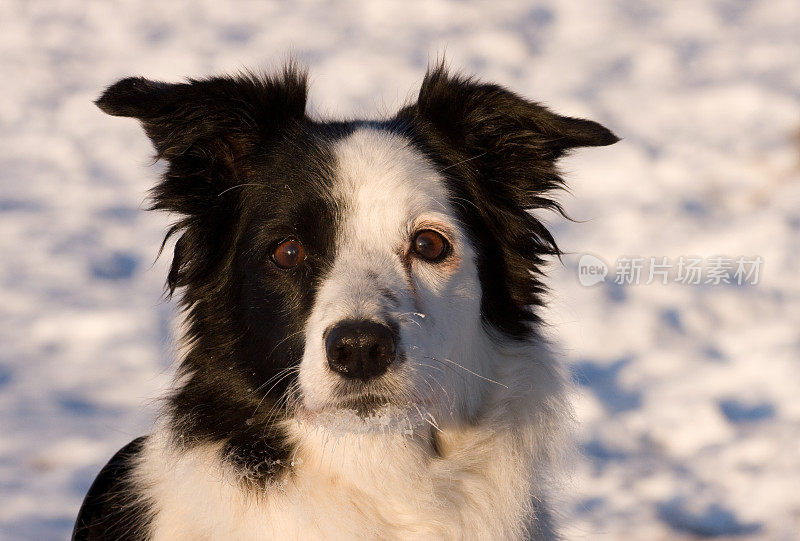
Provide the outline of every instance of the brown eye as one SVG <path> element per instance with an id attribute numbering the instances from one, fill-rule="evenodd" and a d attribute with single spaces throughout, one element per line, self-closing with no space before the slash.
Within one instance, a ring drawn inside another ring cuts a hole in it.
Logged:
<path id="1" fill-rule="evenodd" d="M 417 233 L 414 238 L 412 244 L 412 248 L 417 255 L 426 260 L 432 262 L 436 262 L 442 259 L 448 254 L 449 244 L 444 236 L 437 232 L 432 230 L 424 230 Z"/>
<path id="2" fill-rule="evenodd" d="M 289 239 L 278 245 L 274 251 L 272 256 L 274 261 L 278 267 L 286 269 L 296 266 L 305 259 L 305 252 L 300 242 L 295 239 Z"/>

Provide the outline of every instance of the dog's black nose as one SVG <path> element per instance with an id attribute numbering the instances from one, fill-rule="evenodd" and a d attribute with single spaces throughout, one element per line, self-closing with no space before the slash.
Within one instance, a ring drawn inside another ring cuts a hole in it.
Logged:
<path id="1" fill-rule="evenodd" d="M 344 377 L 365 381 L 383 374 L 391 363 L 395 360 L 396 354 L 395 334 L 390 327 L 376 322 L 365 320 L 344 320 L 334 325 L 326 331 L 325 342 L 328 363 L 331 369 Z"/>

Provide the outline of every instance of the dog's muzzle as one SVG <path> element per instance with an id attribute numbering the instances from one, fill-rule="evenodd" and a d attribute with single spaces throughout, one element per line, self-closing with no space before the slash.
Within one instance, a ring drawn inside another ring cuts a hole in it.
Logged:
<path id="1" fill-rule="evenodd" d="M 324 338 L 328 364 L 333 371 L 348 379 L 358 379 L 364 382 L 382 375 L 396 359 L 396 343 L 395 332 L 387 325 L 368 320 L 343 320 L 330 327 L 325 333 Z"/>

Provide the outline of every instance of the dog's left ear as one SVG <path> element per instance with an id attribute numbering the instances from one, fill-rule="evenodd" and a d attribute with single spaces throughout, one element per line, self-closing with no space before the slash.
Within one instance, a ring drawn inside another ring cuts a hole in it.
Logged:
<path id="1" fill-rule="evenodd" d="M 469 209 L 463 219 L 479 252 L 478 269 L 485 288 L 482 303 L 482 315 L 499 329 L 513 336 L 526 336 L 529 331 L 527 322 L 537 319 L 529 307 L 543 303 L 542 293 L 545 289 L 539 279 L 546 256 L 561 254 L 552 235 L 530 210 L 545 208 L 563 213 L 561 206 L 550 194 L 564 185 L 555 162 L 572 148 L 609 145 L 619 140 L 610 130 L 593 121 L 560 116 L 497 85 L 484 84 L 468 78 L 450 75 L 442 64 L 426 73 L 416 103 L 401 110 L 396 119 L 401 129 L 407 125 L 411 137 L 429 151 L 430 157 L 448 178 L 455 208 Z"/>
<path id="2" fill-rule="evenodd" d="M 481 154 L 489 159 L 479 161 L 487 162 L 511 160 L 517 167 L 524 166 L 524 161 L 556 160 L 571 148 L 610 145 L 619 140 L 609 129 L 593 121 L 557 115 L 541 105 L 529 101 L 497 85 L 480 83 L 468 78 L 449 74 L 442 64 L 427 72 L 421 87 L 417 103 L 402 110 L 398 116 L 402 119 L 414 119 L 432 128 L 455 148 L 469 154 L 468 159 Z"/>

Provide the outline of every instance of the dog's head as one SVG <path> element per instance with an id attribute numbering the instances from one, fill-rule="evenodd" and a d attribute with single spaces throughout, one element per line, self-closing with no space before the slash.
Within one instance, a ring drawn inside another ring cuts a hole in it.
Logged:
<path id="1" fill-rule="evenodd" d="M 231 438 L 231 434 L 260 434 L 278 418 L 352 409 L 363 415 L 391 405 L 459 420 L 473 415 L 490 369 L 488 343 L 527 340 L 537 319 L 532 307 L 542 302 L 541 266 L 547 256 L 559 253 L 551 235 L 531 211 L 543 208 L 561 210 L 548 194 L 562 184 L 554 163 L 570 148 L 613 144 L 618 138 L 595 122 L 559 116 L 502 88 L 451 75 L 441 66 L 426 74 L 417 101 L 386 121 L 320 122 L 306 116 L 306 78 L 291 66 L 274 78 L 245 75 L 169 84 L 138 78 L 125 79 L 110 87 L 96 103 L 108 114 L 138 118 L 168 168 L 153 194 L 154 206 L 181 216 L 168 234 L 177 237 L 168 283 L 171 292 L 182 287 L 187 319 L 188 351 L 181 365 L 186 380 L 172 398 L 173 411 L 189 437 Z"/>

